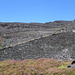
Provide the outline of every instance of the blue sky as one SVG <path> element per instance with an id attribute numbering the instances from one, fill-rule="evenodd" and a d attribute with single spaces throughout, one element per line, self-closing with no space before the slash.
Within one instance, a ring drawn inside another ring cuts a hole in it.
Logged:
<path id="1" fill-rule="evenodd" d="M 23 22 L 27 23 L 34 22 L 41 22 L 39 23 L 51 22 L 57 20 L 74 20 L 75 18 L 75 0 L 0 0 L 0 22 Z"/>

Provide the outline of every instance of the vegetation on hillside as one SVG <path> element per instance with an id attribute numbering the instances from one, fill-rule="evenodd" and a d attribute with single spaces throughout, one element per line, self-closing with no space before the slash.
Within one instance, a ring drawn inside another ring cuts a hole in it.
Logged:
<path id="1" fill-rule="evenodd" d="M 1 61 L 0 64 L 0 75 L 75 75 L 75 68 L 67 68 L 68 65 L 70 65 L 71 61 L 60 61 L 53 59 L 39 58 L 41 59 L 36 60 L 32 59 L 28 59 L 20 61 L 16 60 L 9 60 Z"/>

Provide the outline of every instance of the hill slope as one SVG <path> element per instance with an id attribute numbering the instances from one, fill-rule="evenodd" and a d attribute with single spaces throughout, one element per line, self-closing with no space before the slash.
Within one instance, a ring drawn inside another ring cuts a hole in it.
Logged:
<path id="1" fill-rule="evenodd" d="M 75 55 L 75 49 L 74 51 L 75 47 L 75 41 L 74 43 L 75 37 L 74 39 L 75 33 L 69 32 L 67 33 L 60 33 L 55 35 L 51 35 L 46 37 L 42 37 L 38 39 L 36 39 L 32 41 L 27 42 L 22 44 L 17 45 L 13 47 L 7 48 L 3 50 L 0 51 L 0 60 L 11 59 L 20 60 L 27 59 L 31 59 L 46 58 L 54 58 L 60 60 L 69 60 L 72 59 L 70 58 L 75 59 L 74 53 Z"/>
<path id="2" fill-rule="evenodd" d="M 8 59 L 13 59 L 17 60 L 30 59 L 47 58 L 52 58 L 60 60 L 66 60 L 75 59 L 74 52 L 75 54 L 75 40 L 74 42 L 75 38 L 75 33 L 73 31 L 75 27 L 75 21 L 54 21 L 56 22 L 51 22 L 43 24 L 44 23 L 0 23 L 0 37 L 3 38 L 2 45 L 2 49 L 0 51 L 0 61 Z"/>

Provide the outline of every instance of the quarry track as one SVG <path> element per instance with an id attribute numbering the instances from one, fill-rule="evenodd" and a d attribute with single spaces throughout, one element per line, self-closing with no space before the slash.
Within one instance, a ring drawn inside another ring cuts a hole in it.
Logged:
<path id="1" fill-rule="evenodd" d="M 40 38 L 42 37 L 36 37 L 38 38 L 34 38 L 26 41 L 15 43 L 17 44 L 12 44 L 8 46 L 2 47 L 1 46 L 0 50 L 3 50 L 7 48 L 14 47 L 17 45 L 23 44 L 27 42 L 35 40 Z M 50 35 L 44 35 L 46 36 L 41 36 L 44 37 L 48 37 Z"/>

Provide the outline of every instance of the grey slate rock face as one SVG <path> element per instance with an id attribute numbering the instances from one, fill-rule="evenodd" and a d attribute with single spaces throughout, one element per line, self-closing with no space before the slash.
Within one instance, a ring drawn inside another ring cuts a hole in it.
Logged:
<path id="1" fill-rule="evenodd" d="M 70 65 L 66 67 L 71 68 L 75 67 L 75 61 L 72 61 L 71 65 Z"/>
<path id="2" fill-rule="evenodd" d="M 75 60 L 73 60 L 71 64 L 73 64 L 71 65 L 75 64 Z"/>

